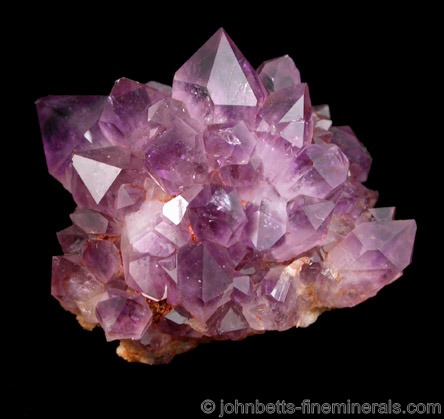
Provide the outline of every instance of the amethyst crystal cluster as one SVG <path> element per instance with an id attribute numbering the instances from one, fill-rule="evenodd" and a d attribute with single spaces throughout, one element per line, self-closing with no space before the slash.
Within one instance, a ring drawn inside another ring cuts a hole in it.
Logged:
<path id="1" fill-rule="evenodd" d="M 156 82 L 143 84 L 123 78 L 116 82 L 109 96 L 49 96 L 36 101 L 49 172 L 72 193 L 78 208 L 70 217 L 73 225 L 57 234 L 64 255 L 53 258 L 52 295 L 88 329 L 100 324 L 108 341 L 119 340 L 118 354 L 127 360 L 149 363 L 168 363 L 174 355 L 213 339 L 240 339 L 255 333 L 308 326 L 325 310 L 359 304 L 402 275 L 402 271 L 410 263 L 416 227 L 414 220 L 393 221 L 394 208 L 374 208 L 378 194 L 364 187 L 372 158 L 349 127 L 332 127 L 328 106 L 311 107 L 307 84 L 301 82 L 299 72 L 289 55 L 265 62 L 255 71 L 222 28 L 176 72 L 172 88 Z"/>

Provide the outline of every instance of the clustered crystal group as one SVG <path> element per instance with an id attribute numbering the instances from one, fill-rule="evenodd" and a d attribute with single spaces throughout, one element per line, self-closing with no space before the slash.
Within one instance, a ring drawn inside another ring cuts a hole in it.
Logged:
<path id="1" fill-rule="evenodd" d="M 219 339 L 240 339 L 252 334 L 308 326 L 325 310 L 359 304 L 402 275 L 402 271 L 410 263 L 416 227 L 414 220 L 393 221 L 394 208 L 374 208 L 378 195 L 364 186 L 371 164 L 371 156 L 349 127 L 332 127 L 328 106 L 311 107 L 307 84 L 301 82 L 299 72 L 289 55 L 266 61 L 255 71 L 223 29 L 218 30 L 175 74 L 172 87 L 155 82 L 143 84 L 124 78 L 117 80 L 109 96 L 47 96 L 36 101 L 49 172 L 72 194 L 78 208 L 70 215 L 73 225 L 57 234 L 64 255 L 52 258 L 52 294 L 88 330 L 100 324 L 108 341 L 119 339 L 118 354 L 129 361 L 168 363 L 175 355 L 193 348 L 199 343 Z"/>

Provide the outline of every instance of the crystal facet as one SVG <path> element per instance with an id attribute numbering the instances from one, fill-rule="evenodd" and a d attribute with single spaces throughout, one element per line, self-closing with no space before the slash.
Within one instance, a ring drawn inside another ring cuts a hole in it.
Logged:
<path id="1" fill-rule="evenodd" d="M 75 314 L 81 325 L 89 330 L 99 324 L 108 340 L 121 340 L 116 353 L 128 360 L 153 364 L 170 362 L 174 356 L 211 339 L 238 339 L 268 330 L 283 330 L 311 325 L 322 312 L 337 307 L 351 307 L 375 295 L 384 286 L 399 278 L 411 260 L 416 228 L 414 220 L 394 220 L 395 207 L 374 208 L 379 194 L 361 184 L 367 180 L 372 158 L 349 126 L 333 127 L 328 105 L 312 107 L 308 89 L 292 59 L 287 55 L 266 61 L 255 71 L 223 29 L 218 30 L 175 74 L 172 87 L 152 81 L 144 84 L 123 78 L 116 81 L 109 96 L 49 96 L 36 101 L 48 171 L 71 192 L 78 208 L 70 215 L 73 225 L 56 234 L 65 255 L 53 257 L 51 293 L 65 309 Z"/>
<path id="2" fill-rule="evenodd" d="M 257 72 L 268 91 L 270 93 L 290 87 L 301 83 L 300 73 L 291 57 L 287 55 L 281 57 L 266 61 L 258 68 Z"/>
<path id="3" fill-rule="evenodd" d="M 265 99 L 266 90 L 255 71 L 223 29 L 219 29 L 176 73 L 173 82 L 172 97 L 185 103 L 192 117 L 210 123 L 221 123 L 244 119 L 245 122 L 252 122 L 258 106 Z"/>

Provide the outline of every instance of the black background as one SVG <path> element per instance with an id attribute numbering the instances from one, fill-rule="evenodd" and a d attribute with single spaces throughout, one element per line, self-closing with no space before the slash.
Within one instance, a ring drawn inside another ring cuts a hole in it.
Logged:
<path id="1" fill-rule="evenodd" d="M 439 50 L 434 19 L 436 11 L 426 8 L 388 8 L 364 3 L 359 7 L 323 9 L 320 3 L 310 10 L 269 2 L 263 6 L 231 7 L 224 3 L 185 4 L 183 10 L 172 4 L 159 9 L 134 7 L 126 4 L 104 7 L 98 14 L 91 11 L 92 5 L 66 5 L 58 9 L 27 9 L 25 21 L 20 13 L 9 16 L 14 24 L 5 39 L 7 70 L 3 88 L 10 91 L 4 143 L 12 148 L 2 156 L 7 178 L 3 201 L 6 255 L 2 280 L 13 289 L 3 293 L 4 364 L 8 417 L 64 417 L 69 413 L 83 413 L 84 417 L 126 412 L 133 417 L 200 415 L 200 403 L 205 399 L 265 403 L 283 400 L 299 404 L 306 398 L 314 402 L 377 402 L 422 403 L 442 401 L 443 354 L 441 297 L 442 213 L 439 201 L 441 192 L 442 108 L 432 102 L 439 97 L 439 82 L 433 76 L 437 63 L 433 60 Z M 417 219 L 418 229 L 413 262 L 400 280 L 382 290 L 377 296 L 356 307 L 324 313 L 312 327 L 255 336 L 239 342 L 215 342 L 176 357 L 168 366 L 150 366 L 127 363 L 115 355 L 116 342 L 107 343 L 100 328 L 90 333 L 80 328 L 73 315 L 64 311 L 50 295 L 51 256 L 61 253 L 54 233 L 70 225 L 69 215 L 75 206 L 69 193 L 47 173 L 34 101 L 49 94 L 108 94 L 115 80 L 123 76 L 142 82 L 154 80 L 170 84 L 175 71 L 222 25 L 255 68 L 264 60 L 288 53 L 301 71 L 302 79 L 309 84 L 313 105 L 329 103 L 334 125 L 350 125 L 374 158 L 367 186 L 380 192 L 379 206 L 397 206 L 397 219 Z"/>

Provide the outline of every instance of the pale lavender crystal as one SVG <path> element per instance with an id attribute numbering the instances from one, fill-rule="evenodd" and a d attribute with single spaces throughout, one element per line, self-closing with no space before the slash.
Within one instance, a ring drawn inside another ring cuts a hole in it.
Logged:
<path id="1" fill-rule="evenodd" d="M 148 255 L 145 255 L 128 261 L 126 272 L 126 282 L 134 289 L 141 292 L 149 298 L 155 301 L 163 300 L 166 294 L 166 285 L 167 273 L 163 271 L 162 267 L 156 259 Z"/>
<path id="2" fill-rule="evenodd" d="M 159 330 L 163 333 L 171 336 L 175 336 L 179 337 L 183 339 L 191 339 L 200 338 L 204 335 L 194 329 L 190 326 L 190 322 L 192 322 L 192 316 L 185 309 L 180 306 L 177 306 L 162 318 L 159 322 Z"/>
<path id="3" fill-rule="evenodd" d="M 192 315 L 201 321 L 205 321 L 215 310 L 220 301 L 231 285 L 233 279 L 234 269 L 233 263 L 227 250 L 223 247 L 216 244 L 209 243 L 187 244 L 179 249 L 177 259 L 178 268 L 177 283 L 177 289 L 180 295 L 180 300 L 182 305 L 189 310 Z"/>
<path id="4" fill-rule="evenodd" d="M 324 200 L 302 195 L 299 195 L 287 203 L 287 229 L 282 241 L 270 250 L 270 257 L 276 260 L 283 261 L 292 259 L 298 255 L 313 248 L 324 240 L 327 234 L 330 221 L 334 207 L 334 203 L 328 200 Z"/>
<path id="5" fill-rule="evenodd" d="M 332 130 L 333 135 L 331 141 L 333 143 L 339 146 L 349 159 L 351 176 L 353 178 L 360 182 L 365 182 L 369 173 L 372 160 L 370 155 L 367 150 L 356 137 L 350 127 L 346 126 L 342 127 L 333 127 Z"/>
<path id="6" fill-rule="evenodd" d="M 325 144 L 310 144 L 302 150 L 285 170 L 282 170 L 281 174 L 276 180 L 275 185 L 280 194 L 284 197 L 290 200 L 300 195 L 305 195 L 317 198 L 325 198 L 346 182 L 349 170 L 349 162 L 347 158 L 340 148 L 335 145 Z"/>
<path id="7" fill-rule="evenodd" d="M 62 183 L 70 191 L 70 172 L 69 168 L 72 158 L 72 154 L 74 150 L 86 150 L 91 148 L 91 143 L 85 135 L 97 120 L 102 112 L 106 100 L 106 96 L 48 96 L 38 100 L 36 103 L 48 169 L 49 173 Z M 105 144 L 97 144 L 99 147 Z"/>
<path id="8" fill-rule="evenodd" d="M 80 228 L 87 234 L 105 234 L 107 230 L 108 226 L 108 220 L 102 215 L 96 212 L 90 210 L 86 208 L 82 208 L 84 209 L 79 209 L 74 213 L 70 215 L 72 222 Z"/>
<path id="9" fill-rule="evenodd" d="M 277 193 L 275 189 L 266 184 L 264 184 L 261 190 L 250 203 L 247 208 L 248 220 L 248 224 L 244 229 L 249 238 L 254 249 L 262 251 L 272 248 L 286 233 L 288 219 L 287 210 L 287 201 Z"/>
<path id="10" fill-rule="evenodd" d="M 312 141 L 312 134 L 313 126 L 311 104 L 307 85 L 304 82 L 270 94 L 259 111 L 259 117 L 269 125 L 268 131 L 277 132 L 282 139 L 299 148 L 301 148 Z"/>
<path id="11" fill-rule="evenodd" d="M 318 106 L 313 106 L 313 142 L 319 144 L 330 143 L 333 136 L 332 129 L 331 131 L 332 123 L 330 114 L 330 110 L 328 105 L 322 105 Z"/>
<path id="12" fill-rule="evenodd" d="M 250 327 L 242 312 L 242 307 L 234 302 L 228 302 L 219 308 L 208 321 L 208 330 L 211 335 L 215 337 L 221 336 L 221 337 L 235 340 L 246 336 Z"/>
<path id="13" fill-rule="evenodd" d="M 247 221 L 246 215 L 237 191 L 231 187 L 221 186 L 223 185 L 208 184 L 202 190 L 190 203 L 188 208 L 191 226 L 198 240 L 203 241 L 210 241 L 225 246 L 233 244 L 238 240 Z"/>
<path id="14" fill-rule="evenodd" d="M 173 85 L 172 98 L 185 102 L 192 117 L 211 124 L 244 120 L 248 125 L 254 121 L 254 117 L 257 111 L 257 107 L 265 99 L 266 91 L 257 74 L 223 29 L 220 29 L 175 73 Z"/>
<path id="15" fill-rule="evenodd" d="M 301 83 L 300 73 L 290 56 L 286 55 L 281 57 L 266 61 L 258 68 L 257 72 L 267 90 L 270 93 L 296 85 Z"/>
<path id="16" fill-rule="evenodd" d="M 413 220 L 395 221 L 387 220 L 361 223 L 346 236 L 329 254 L 325 265 L 329 274 L 341 285 L 340 289 L 336 289 L 325 299 L 327 304 L 334 307 L 345 307 L 354 305 L 374 295 L 383 287 L 398 278 L 410 263 L 413 244 L 417 226 Z"/>
<path id="17" fill-rule="evenodd" d="M 85 240 L 83 246 L 84 246 L 82 254 L 82 263 L 100 280 L 104 283 L 108 282 L 113 277 L 120 264 L 120 258 L 119 251 L 115 245 L 109 240 L 97 240 L 92 239 L 88 240 Z"/>
<path id="18" fill-rule="evenodd" d="M 207 172 L 207 164 L 205 158 L 203 145 L 202 134 L 193 130 L 194 129 L 182 122 L 178 122 L 174 121 L 170 127 L 163 133 L 155 137 L 152 141 L 147 144 L 147 148 L 145 154 L 145 166 L 148 172 L 157 183 L 168 193 L 174 195 L 179 194 L 195 183 L 204 183 Z"/>
<path id="19" fill-rule="evenodd" d="M 80 253 L 81 249 L 82 249 L 83 241 L 87 239 L 88 235 L 82 230 L 76 226 L 73 225 L 57 233 L 57 238 L 62 249 L 65 254 L 75 254 Z"/>
<path id="20" fill-rule="evenodd" d="M 256 145 L 256 139 L 253 133 L 251 133 L 243 121 L 233 125 L 213 125 L 208 128 L 204 135 L 204 142 L 208 160 L 211 164 L 212 168 L 216 169 L 228 165 L 244 165 L 248 163 L 251 155 Z"/>
<path id="21" fill-rule="evenodd" d="M 96 313 L 101 325 L 105 332 L 108 341 L 119 339 L 140 339 L 150 324 L 152 316 L 151 310 L 144 298 L 140 295 L 136 295 L 117 289 L 110 289 L 103 297 L 96 307 Z"/>
<path id="22" fill-rule="evenodd" d="M 89 269 L 82 265 L 81 258 L 77 255 L 65 255 L 67 256 L 54 257 L 52 267 L 52 283 L 51 292 L 53 296 L 57 298 L 63 307 L 75 314 L 82 315 L 85 320 L 90 323 L 98 322 L 95 315 L 95 307 L 105 290 L 103 283 L 97 278 L 93 274 Z"/>
<path id="23" fill-rule="evenodd" d="M 349 127 L 333 127 L 327 104 L 312 108 L 307 85 L 301 81 L 299 72 L 289 55 L 266 61 L 255 71 L 223 29 L 218 30 L 175 74 L 172 87 L 152 81 L 144 84 L 123 78 L 116 82 L 109 96 L 48 96 L 36 102 L 49 172 L 71 192 L 78 208 L 70 215 L 73 225 L 56 234 L 64 254 L 53 258 L 51 293 L 65 309 L 74 313 L 82 326 L 89 330 L 100 324 L 108 340 L 120 339 L 118 354 L 128 360 L 152 364 L 170 362 L 174 355 L 194 348 L 200 342 L 215 339 L 238 339 L 267 330 L 283 330 L 311 325 L 322 312 L 337 307 L 351 307 L 375 295 L 384 286 L 399 278 L 411 260 L 416 228 L 414 220 L 394 221 L 395 207 L 374 208 L 378 194 L 364 186 L 372 161 L 368 152 Z"/>
<path id="24" fill-rule="evenodd" d="M 116 81 L 114 86 L 107 100 L 99 120 L 99 126 L 102 132 L 113 144 L 131 148 L 133 150 L 143 149 L 147 141 L 151 138 L 152 130 L 157 128 L 157 124 L 151 122 L 147 116 L 149 108 L 163 99 L 167 98 L 169 95 L 155 88 L 124 78 Z"/>

